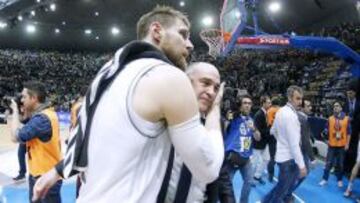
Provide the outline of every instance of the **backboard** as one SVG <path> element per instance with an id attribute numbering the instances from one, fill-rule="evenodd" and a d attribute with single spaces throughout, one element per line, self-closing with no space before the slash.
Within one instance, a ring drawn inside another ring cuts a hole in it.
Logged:
<path id="1" fill-rule="evenodd" d="M 241 23 L 242 19 L 242 12 L 240 11 L 239 4 L 240 4 L 245 0 L 224 0 L 224 2 L 222 10 L 220 16 L 220 22 L 221 30 L 224 32 L 229 33 L 233 33 L 240 23 Z"/>

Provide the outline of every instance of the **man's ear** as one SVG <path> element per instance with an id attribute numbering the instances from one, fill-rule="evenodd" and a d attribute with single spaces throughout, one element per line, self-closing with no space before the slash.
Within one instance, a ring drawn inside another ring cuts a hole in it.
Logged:
<path id="1" fill-rule="evenodd" d="M 164 34 L 164 30 L 161 24 L 160 23 L 155 21 L 156 22 L 151 23 L 149 28 L 150 32 L 150 37 L 151 35 L 152 40 L 158 44 L 159 44 L 162 39 Z"/>
<path id="2" fill-rule="evenodd" d="M 29 95 L 29 99 L 33 102 L 38 102 L 38 98 L 37 95 Z"/>

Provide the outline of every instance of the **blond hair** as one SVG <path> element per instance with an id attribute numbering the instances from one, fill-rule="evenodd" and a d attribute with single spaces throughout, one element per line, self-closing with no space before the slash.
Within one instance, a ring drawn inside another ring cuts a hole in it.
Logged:
<path id="1" fill-rule="evenodd" d="M 186 26 L 190 27 L 190 23 L 186 15 L 183 13 L 168 6 L 161 6 L 157 5 L 153 10 L 145 14 L 141 17 L 137 23 L 137 39 L 141 40 L 145 38 L 148 33 L 151 23 L 155 22 L 159 22 L 162 26 L 166 27 L 170 27 L 174 22 L 177 18 L 184 22 Z"/>

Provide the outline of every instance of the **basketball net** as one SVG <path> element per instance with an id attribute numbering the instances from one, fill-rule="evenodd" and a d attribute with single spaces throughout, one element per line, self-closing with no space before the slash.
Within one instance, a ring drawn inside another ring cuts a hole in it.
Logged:
<path id="1" fill-rule="evenodd" d="M 206 43 L 209 49 L 208 54 L 213 57 L 215 58 L 220 55 L 224 48 L 225 40 L 223 40 L 227 37 L 223 35 L 227 35 L 220 30 L 216 29 L 208 29 L 201 31 L 200 34 L 201 39 Z"/>

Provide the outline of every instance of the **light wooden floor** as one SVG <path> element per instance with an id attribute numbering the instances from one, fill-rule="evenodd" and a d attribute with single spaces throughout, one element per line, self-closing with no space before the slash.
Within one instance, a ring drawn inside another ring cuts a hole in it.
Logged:
<path id="1" fill-rule="evenodd" d="M 0 153 L 2 152 L 16 148 L 17 144 L 13 143 L 10 139 L 10 132 L 8 126 L 6 125 L 1 124 L 0 127 Z"/>

